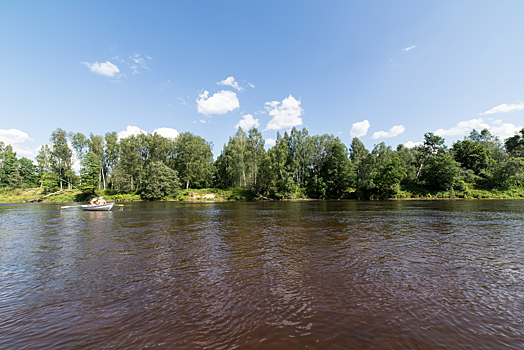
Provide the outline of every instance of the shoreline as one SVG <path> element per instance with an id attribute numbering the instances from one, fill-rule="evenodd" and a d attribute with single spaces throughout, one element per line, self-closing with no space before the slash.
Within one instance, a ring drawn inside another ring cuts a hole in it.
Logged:
<path id="1" fill-rule="evenodd" d="M 261 197 L 254 197 L 250 191 L 241 188 L 223 189 L 212 188 L 181 190 L 175 191 L 170 197 L 156 200 L 147 200 L 140 198 L 140 194 L 132 193 L 117 193 L 110 190 L 100 191 L 94 194 L 87 194 L 77 190 L 65 190 L 55 193 L 51 196 L 44 198 L 47 194 L 36 188 L 31 189 L 3 189 L 0 193 L 0 204 L 66 203 L 88 203 L 90 198 L 94 196 L 98 197 L 103 196 L 106 201 L 119 203 L 130 202 L 143 202 L 152 201 L 175 202 L 208 203 L 238 201 L 248 201 L 252 202 L 263 201 L 271 202 L 276 201 L 417 201 L 452 200 L 499 200 L 503 199 L 510 200 L 524 200 L 524 194 L 519 191 L 491 191 L 471 189 L 464 192 L 451 191 L 447 192 L 407 190 L 401 190 L 398 196 L 391 198 L 378 198 L 362 199 L 354 198 L 354 192 L 346 192 L 344 198 L 332 199 L 303 198 L 303 194 L 297 193 L 291 198 L 276 199 Z"/>

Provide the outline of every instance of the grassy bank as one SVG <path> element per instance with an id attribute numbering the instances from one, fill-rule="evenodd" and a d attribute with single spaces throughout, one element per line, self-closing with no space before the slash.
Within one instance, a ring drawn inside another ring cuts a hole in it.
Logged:
<path id="1" fill-rule="evenodd" d="M 223 201 L 246 200 L 253 200 L 253 196 L 251 192 L 247 190 L 239 188 L 234 188 L 225 190 L 212 188 L 200 189 L 178 190 L 162 200 L 173 201 Z M 38 188 L 26 189 L 13 189 L 5 188 L 0 190 L 0 203 L 24 203 L 29 200 L 40 198 L 47 194 Z M 88 202 L 94 195 L 83 193 L 78 190 L 64 190 L 64 193 L 51 196 L 47 198 L 43 198 L 38 202 L 49 203 L 80 202 Z M 119 193 L 109 190 L 96 191 L 95 197 L 103 196 L 106 201 L 113 202 L 141 201 L 140 194 L 134 193 Z"/>
<path id="2" fill-rule="evenodd" d="M 416 186 L 403 186 L 396 197 L 396 199 L 524 199 L 524 189 L 496 190 L 489 190 L 476 188 L 474 184 L 467 184 L 467 191 L 444 191 L 430 190 Z"/>
<path id="3" fill-rule="evenodd" d="M 524 189 L 513 189 L 504 191 L 479 189 L 469 183 L 467 191 L 442 191 L 430 190 L 416 186 L 403 186 L 394 199 L 402 200 L 411 199 L 430 200 L 435 199 L 524 199 Z M 240 188 L 222 189 L 211 188 L 201 189 L 177 190 L 169 196 L 163 199 L 167 201 L 182 201 L 203 202 L 226 201 L 245 201 L 265 199 L 261 197 L 254 197 L 251 191 Z M 0 190 L 0 203 L 23 203 L 29 200 L 43 197 L 46 193 L 42 192 L 39 188 L 27 189 L 11 189 L 5 188 Z M 51 196 L 52 197 L 44 198 L 39 202 L 50 203 L 81 202 L 88 202 L 93 195 L 85 194 L 78 190 L 64 190 L 64 193 Z M 97 197 L 102 196 L 109 202 L 118 202 L 141 201 L 140 194 L 134 193 L 119 193 L 109 190 L 103 190 L 96 193 Z M 291 200 L 300 200 L 309 199 L 304 195 L 304 191 L 300 191 L 292 196 Z M 346 198 L 354 198 L 354 193 L 348 192 Z"/>

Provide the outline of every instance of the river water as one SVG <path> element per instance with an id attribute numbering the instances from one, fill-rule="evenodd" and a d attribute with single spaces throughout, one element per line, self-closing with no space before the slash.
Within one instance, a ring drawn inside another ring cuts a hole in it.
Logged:
<path id="1" fill-rule="evenodd" d="M 202 203 L 158 202 L 125 204 L 125 209 L 108 212 L 84 212 L 76 208 L 59 211 L 55 204 L 0 205 L 0 349 L 523 349 L 524 342 L 524 201 L 406 201 L 260 202 Z"/>

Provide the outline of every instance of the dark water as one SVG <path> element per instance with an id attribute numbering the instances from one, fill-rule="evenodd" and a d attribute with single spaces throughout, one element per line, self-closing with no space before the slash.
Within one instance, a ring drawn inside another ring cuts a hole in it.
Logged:
<path id="1" fill-rule="evenodd" d="M 125 210 L 109 212 L 83 212 L 77 209 L 57 210 L 57 205 L 0 205 L 0 349 L 418 349 L 524 349 L 524 201 L 453 201 L 347 202 L 229 203 L 126 203 Z"/>

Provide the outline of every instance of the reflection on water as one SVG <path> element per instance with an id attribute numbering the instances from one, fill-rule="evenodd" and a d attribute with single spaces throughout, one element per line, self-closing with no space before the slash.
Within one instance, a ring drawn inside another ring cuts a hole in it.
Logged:
<path id="1" fill-rule="evenodd" d="M 376 202 L 337 201 L 329 202 L 216 203 L 179 203 L 167 202 L 126 204 L 125 211 L 85 212 L 78 209 L 58 210 L 58 205 L 0 205 L 0 348 L 49 349 L 149 348 L 204 349 L 385 349 L 491 349 L 498 348 L 521 349 L 524 342 L 524 201 L 398 201 Z"/>

